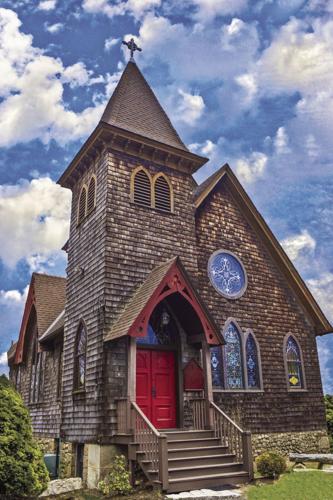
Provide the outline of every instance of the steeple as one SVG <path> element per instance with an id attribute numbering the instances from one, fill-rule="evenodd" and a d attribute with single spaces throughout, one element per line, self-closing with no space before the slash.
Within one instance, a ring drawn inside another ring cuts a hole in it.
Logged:
<path id="1" fill-rule="evenodd" d="M 120 128 L 177 148 L 188 151 L 186 147 L 175 130 L 152 90 L 137 66 L 134 60 L 130 60 L 127 65 L 114 92 L 109 101 L 101 119 L 101 121 Z"/>

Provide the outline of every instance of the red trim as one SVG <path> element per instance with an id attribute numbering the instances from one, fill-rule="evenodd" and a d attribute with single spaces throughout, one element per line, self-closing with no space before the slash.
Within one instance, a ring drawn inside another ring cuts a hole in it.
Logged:
<path id="1" fill-rule="evenodd" d="M 14 364 L 18 364 L 23 361 L 24 345 L 27 325 L 31 314 L 32 307 L 35 307 L 35 296 L 33 282 L 32 278 L 29 288 L 29 290 L 26 302 L 20 330 L 19 338 L 17 346 L 15 355 Z"/>
<path id="2" fill-rule="evenodd" d="M 221 341 L 216 332 L 216 330 L 209 319 L 195 295 L 190 284 L 179 267 L 176 261 L 170 268 L 167 274 L 152 294 L 149 300 L 144 308 L 133 323 L 129 330 L 129 335 L 133 337 L 144 337 L 146 333 L 150 317 L 157 304 L 170 295 L 178 292 L 189 302 L 197 314 L 201 322 L 205 335 L 208 344 L 215 345 L 220 345 Z"/>

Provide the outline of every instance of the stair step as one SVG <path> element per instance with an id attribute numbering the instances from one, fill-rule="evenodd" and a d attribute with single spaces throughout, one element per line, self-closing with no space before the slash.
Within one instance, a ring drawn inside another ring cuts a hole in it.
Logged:
<path id="1" fill-rule="evenodd" d="M 168 438 L 168 442 L 171 442 L 175 440 L 179 440 L 184 439 L 184 440 L 191 439 L 205 438 L 214 437 L 214 432 L 211 430 L 180 430 L 178 431 L 168 431 L 166 432 L 162 431 L 164 435 L 165 434 L 166 434 Z"/>
<path id="2" fill-rule="evenodd" d="M 195 446 L 181 449 L 177 448 L 168 448 L 168 458 L 182 458 L 200 456 L 205 456 L 220 455 L 227 452 L 228 448 L 224 446 L 219 445 L 217 446 L 203 446 L 197 447 Z"/>
<path id="3" fill-rule="evenodd" d="M 169 479 L 168 493 L 177 492 L 183 492 L 195 489 L 198 489 L 210 487 L 218 487 L 224 485 L 234 485 L 246 483 L 249 479 L 247 471 L 239 471 L 237 472 L 229 472 L 221 474 L 204 475 L 187 478 L 189 477 L 184 477 Z"/>
<path id="4" fill-rule="evenodd" d="M 197 466 L 178 468 L 169 468 L 169 478 L 171 479 L 180 478 L 195 479 L 197 475 L 200 476 L 210 476 L 218 474 L 224 474 L 235 472 L 243 472 L 243 463 L 232 462 L 231 463 L 219 464 L 209 465 L 211 464 Z"/>
<path id="5" fill-rule="evenodd" d="M 234 462 L 235 454 L 229 454 L 225 454 L 207 455 L 203 455 L 184 457 L 168 458 L 168 464 L 169 468 L 182 467 L 186 466 L 207 465 L 229 463 Z"/>
<path id="6" fill-rule="evenodd" d="M 220 439 L 218 438 L 213 437 L 210 437 L 206 438 L 189 439 L 183 440 L 185 439 L 177 440 L 173 440 L 170 442 L 170 446 L 172 446 L 172 449 L 182 449 L 194 447 L 204 447 L 218 445 L 220 444 Z"/>

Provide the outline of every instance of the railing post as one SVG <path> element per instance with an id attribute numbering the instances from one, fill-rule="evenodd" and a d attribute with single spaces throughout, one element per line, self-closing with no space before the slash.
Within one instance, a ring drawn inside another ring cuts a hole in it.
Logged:
<path id="1" fill-rule="evenodd" d="M 131 413 L 131 404 L 129 400 L 127 400 L 126 403 L 126 432 L 129 434 L 133 433 L 134 428 L 133 428 L 132 424 Z"/>
<path id="2" fill-rule="evenodd" d="M 161 483 L 163 491 L 167 491 L 169 485 L 168 470 L 168 444 L 166 435 L 162 435 L 158 437 L 159 457 L 159 479 Z"/>
<path id="3" fill-rule="evenodd" d="M 242 444 L 243 460 L 244 466 L 248 472 L 249 474 L 249 480 L 253 480 L 254 475 L 253 470 L 253 462 L 252 449 L 251 432 L 249 431 L 244 431 L 242 434 Z"/>

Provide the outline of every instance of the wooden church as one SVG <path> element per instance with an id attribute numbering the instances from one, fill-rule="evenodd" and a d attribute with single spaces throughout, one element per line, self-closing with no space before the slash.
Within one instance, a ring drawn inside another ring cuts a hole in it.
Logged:
<path id="1" fill-rule="evenodd" d="M 253 474 L 253 457 L 265 450 L 325 452 L 328 446 L 316 337 L 333 330 L 308 289 L 227 164 L 198 186 L 192 175 L 208 160 L 189 151 L 180 138 L 136 64 L 131 57 L 99 123 L 57 182 L 73 192 L 69 239 L 64 248 L 68 254 L 67 279 L 33 273 L 18 340 L 8 352 L 10 375 L 30 411 L 34 432 L 45 452 L 57 453 L 60 476 L 82 476 L 88 487 L 94 487 L 106 473 L 115 453 L 125 453 L 131 472 L 139 465 L 152 484 L 160 485 L 164 491 L 174 492 L 249 481 Z"/>

